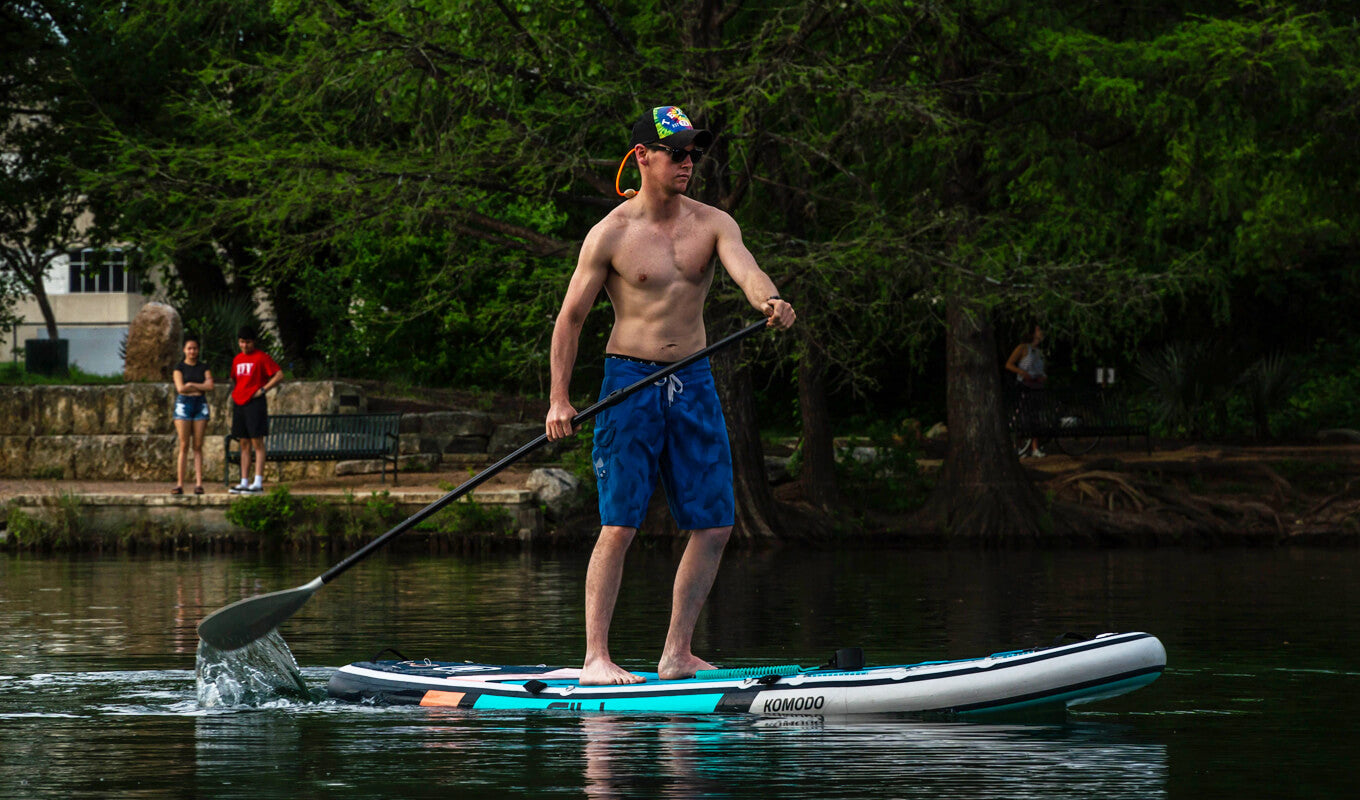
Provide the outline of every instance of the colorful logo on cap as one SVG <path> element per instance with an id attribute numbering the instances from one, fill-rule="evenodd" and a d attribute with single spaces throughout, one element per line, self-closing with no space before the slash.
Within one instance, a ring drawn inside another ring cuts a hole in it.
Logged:
<path id="1" fill-rule="evenodd" d="M 687 130 L 693 130 L 693 126 L 687 116 L 679 107 L 671 106 L 653 108 L 652 113 L 659 139 L 664 139 L 669 136 Z"/>

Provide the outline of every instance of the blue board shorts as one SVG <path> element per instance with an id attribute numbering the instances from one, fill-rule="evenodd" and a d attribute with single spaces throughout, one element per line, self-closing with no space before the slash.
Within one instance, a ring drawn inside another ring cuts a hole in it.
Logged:
<path id="1" fill-rule="evenodd" d="M 639 391 L 596 416 L 592 457 L 599 490 L 599 508 L 602 525 L 640 528 L 659 475 L 665 488 L 670 511 L 682 531 L 732 526 L 735 521 L 731 454 L 725 419 L 707 358 Z M 665 365 L 607 356 L 600 399 L 647 377 Z"/>
<path id="2" fill-rule="evenodd" d="M 177 395 L 172 419 L 193 421 L 206 420 L 210 419 L 210 412 L 206 397 L 201 395 L 195 396 Z"/>

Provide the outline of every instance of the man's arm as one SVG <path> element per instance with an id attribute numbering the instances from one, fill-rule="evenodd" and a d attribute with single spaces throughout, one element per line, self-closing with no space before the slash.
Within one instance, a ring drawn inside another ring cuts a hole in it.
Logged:
<path id="1" fill-rule="evenodd" d="M 256 395 L 261 397 L 284 380 L 284 372 L 280 367 L 268 380 L 264 386 L 259 389 Z"/>
<path id="2" fill-rule="evenodd" d="M 742 290 L 751 306 L 770 317 L 770 326 L 781 330 L 790 328 L 795 321 L 796 315 L 791 305 L 780 297 L 777 288 L 767 274 L 759 268 L 753 256 L 744 244 L 739 226 L 731 216 L 718 210 L 717 215 L 717 253 L 725 269 Z"/>
<path id="3" fill-rule="evenodd" d="M 586 237 L 553 330 L 550 360 L 550 406 L 545 425 L 547 437 L 551 442 L 575 433 L 570 421 L 577 414 L 569 399 L 570 381 L 579 346 L 579 336 L 586 318 L 608 275 L 609 259 L 598 224 Z"/>

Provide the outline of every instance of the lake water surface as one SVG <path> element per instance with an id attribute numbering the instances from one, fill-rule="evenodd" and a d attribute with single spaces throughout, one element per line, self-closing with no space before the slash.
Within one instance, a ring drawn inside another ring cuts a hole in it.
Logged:
<path id="1" fill-rule="evenodd" d="M 1348 549 L 954 552 L 863 549 L 730 552 L 696 635 L 696 650 L 722 666 L 824 662 L 836 647 L 862 646 L 871 665 L 969 657 L 1051 641 L 1059 633 L 1145 630 L 1159 635 L 1169 653 L 1167 673 L 1148 688 L 1049 720 L 987 723 L 913 720 L 800 724 L 743 717 L 581 716 L 358 707 L 323 700 L 331 669 L 393 645 L 408 656 L 501 663 L 579 664 L 585 552 L 471 556 L 375 556 L 318 593 L 283 629 L 315 699 L 280 699 L 245 708 L 201 708 L 194 693 L 195 625 L 203 615 L 239 597 L 303 584 L 327 567 L 327 557 L 87 558 L 0 556 L 0 798 L 171 797 L 271 798 L 316 797 L 1012 797 L 1324 797 L 1349 795 L 1360 732 L 1360 551 Z M 625 666 L 654 669 L 669 610 L 669 585 L 678 554 L 664 546 L 632 552 L 614 626 L 613 653 Z"/>

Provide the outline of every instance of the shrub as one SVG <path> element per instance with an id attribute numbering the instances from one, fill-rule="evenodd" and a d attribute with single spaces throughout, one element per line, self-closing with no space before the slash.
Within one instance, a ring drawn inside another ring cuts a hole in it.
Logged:
<path id="1" fill-rule="evenodd" d="M 278 531 L 288 534 L 292 525 L 301 515 L 309 514 L 316 511 L 316 501 L 310 498 L 294 498 L 286 486 L 276 486 L 267 494 L 259 496 L 244 496 L 232 503 L 226 513 L 227 521 L 261 534 Z"/>

